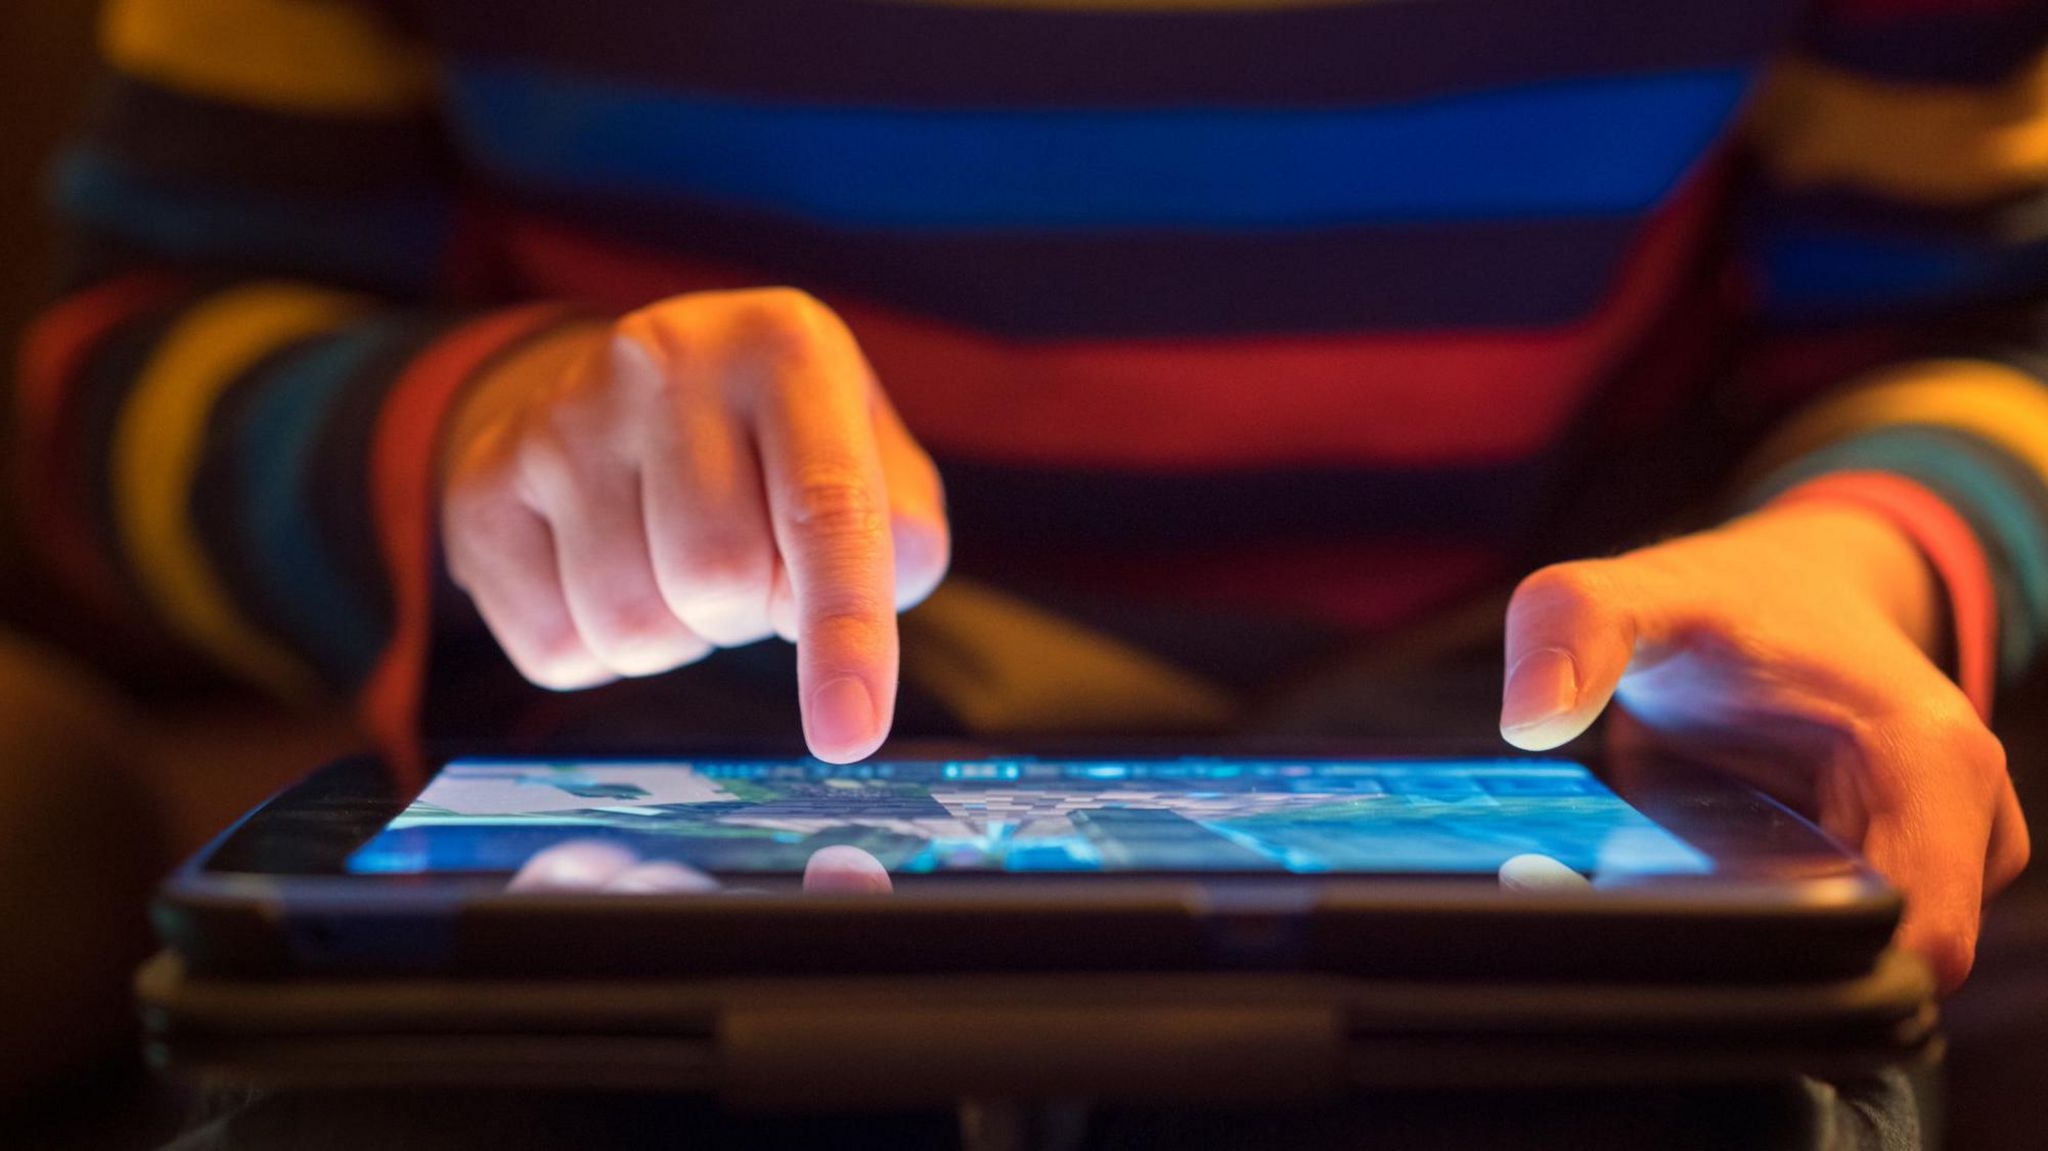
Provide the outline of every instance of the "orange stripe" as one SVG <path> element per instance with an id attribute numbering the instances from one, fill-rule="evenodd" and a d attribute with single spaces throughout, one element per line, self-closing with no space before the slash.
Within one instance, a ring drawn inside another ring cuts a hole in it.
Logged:
<path id="1" fill-rule="evenodd" d="M 30 537 L 64 583 L 99 610 L 134 615 L 135 607 L 87 512 L 77 506 L 76 497 L 82 489 L 83 446 L 75 442 L 74 406 L 68 403 L 90 356 L 119 325 L 177 298 L 187 285 L 167 273 L 139 272 L 106 281 L 61 300 L 35 320 L 23 340 L 17 384 L 17 437 L 23 506 Z"/>
<path id="2" fill-rule="evenodd" d="M 398 770 L 416 776 L 420 770 L 420 706 L 431 643 L 438 451 L 443 425 L 465 384 L 502 352 L 573 314 L 572 309 L 556 304 L 537 304 L 495 313 L 457 329 L 417 358 L 399 378 L 378 416 L 372 439 L 369 481 L 380 549 L 393 595 L 394 631 L 358 696 L 359 710 L 368 728 Z"/>
<path id="3" fill-rule="evenodd" d="M 1387 466 L 1497 462 L 1522 458 L 1552 442 L 1600 380 L 1665 304 L 1699 244 L 1719 181 L 1708 178 L 1659 213 L 1617 275 L 1609 301 L 1583 320 L 1561 327 L 1507 331 L 1144 341 L 1021 342 L 1002 339 L 855 299 L 827 297 L 851 326 L 903 417 L 928 447 L 941 452 L 1023 464 L 1163 469 L 1301 464 Z M 768 279 L 746 271 L 639 250 L 530 216 L 508 221 L 510 255 L 528 291 L 629 307 L 681 292 L 759 284 Z"/>

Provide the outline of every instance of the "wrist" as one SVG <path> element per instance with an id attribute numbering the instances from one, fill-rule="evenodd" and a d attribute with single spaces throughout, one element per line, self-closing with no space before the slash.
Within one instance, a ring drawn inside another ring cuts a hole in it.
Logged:
<path id="1" fill-rule="evenodd" d="M 1894 617 L 1929 654 L 1952 647 L 1953 660 L 1942 658 L 1982 716 L 1989 716 L 1997 675 L 1999 610 L 1989 561 L 1973 527 L 1941 496 L 1907 476 L 1876 470 L 1854 470 L 1821 474 L 1780 495 L 1774 505 L 1804 502 L 1849 504 L 1888 523 L 1917 550 L 1937 594 L 1932 598 L 1917 592 L 1910 579 L 1911 565 L 1879 563 L 1864 570 L 1876 577 L 1866 584 L 1894 613 Z"/>
<path id="2" fill-rule="evenodd" d="M 1829 569 L 1838 585 L 1864 595 L 1931 659 L 1942 660 L 1949 647 L 1949 615 L 1943 581 L 1915 538 L 1889 515 L 1859 502 L 1818 493 L 1779 499 L 1737 522 L 1737 527 L 1769 534 L 1773 546 L 1809 558 L 1811 562 Z"/>

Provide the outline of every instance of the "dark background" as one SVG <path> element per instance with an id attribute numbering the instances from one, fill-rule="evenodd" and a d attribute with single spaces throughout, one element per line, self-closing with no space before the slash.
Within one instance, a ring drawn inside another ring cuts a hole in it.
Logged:
<path id="1" fill-rule="evenodd" d="M 55 257 L 53 235 L 43 203 L 42 175 L 50 151 L 75 122 L 92 82 L 92 28 L 98 0 L 0 0 L 0 358 L 0 372 L 14 373 L 22 327 L 51 290 Z M 28 581 L 11 500 L 0 500 L 0 620 L 19 620 L 36 597 Z M 0 413 L 0 430 L 11 434 L 11 402 Z M 9 463 L 6 452 L 0 450 L 0 463 Z"/>
<path id="2" fill-rule="evenodd" d="M 5 266 L 0 271 L 0 331 L 11 353 L 21 323 L 46 293 L 51 259 L 50 238 L 41 204 L 40 171 L 50 149 L 72 123 L 90 82 L 90 42 L 95 0 L 13 0 L 0 10 L 0 107 L 6 110 L 0 126 L 0 169 L 6 176 L 0 187 L 0 252 L 5 252 Z"/>

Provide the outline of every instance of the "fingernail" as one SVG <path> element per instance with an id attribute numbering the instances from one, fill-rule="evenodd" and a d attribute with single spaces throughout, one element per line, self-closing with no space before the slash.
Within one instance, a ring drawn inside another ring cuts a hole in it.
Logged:
<path id="1" fill-rule="evenodd" d="M 610 371 L 621 380 L 657 380 L 663 371 L 653 352 L 637 338 L 623 333 L 616 333 L 611 338 L 608 350 Z"/>
<path id="2" fill-rule="evenodd" d="M 1511 731 L 1535 727 L 1566 715 L 1577 704 L 1579 681 L 1575 664 L 1569 652 L 1561 648 L 1545 647 L 1525 655 L 1509 673 L 1504 690 L 1501 723 L 1503 730 Z"/>
<path id="3" fill-rule="evenodd" d="M 874 740 L 877 723 L 872 697 L 862 681 L 851 675 L 830 680 L 813 693 L 809 713 L 811 741 L 815 750 L 838 752 L 863 747 Z"/>
<path id="4" fill-rule="evenodd" d="M 625 894 L 697 893 L 718 890 L 717 882 L 704 873 L 671 861 L 655 861 L 636 865 L 610 881 L 604 888 L 605 892 Z"/>
<path id="5" fill-rule="evenodd" d="M 605 841 L 574 840 L 535 853 L 519 871 L 509 885 L 512 891 L 595 890 L 638 862 L 637 857 L 623 846 Z"/>
<path id="6" fill-rule="evenodd" d="M 1524 853 L 1505 860 L 1498 870 L 1498 882 L 1503 890 L 1520 893 L 1556 893 L 1589 890 L 1592 884 L 1585 877 L 1562 862 L 1551 857 L 1534 853 Z"/>

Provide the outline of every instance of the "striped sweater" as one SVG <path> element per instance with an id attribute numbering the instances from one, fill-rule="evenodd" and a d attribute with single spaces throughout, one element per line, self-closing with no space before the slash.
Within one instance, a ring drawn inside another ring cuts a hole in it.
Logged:
<path id="1" fill-rule="evenodd" d="M 1970 522 L 1990 560 L 1997 652 L 2008 677 L 2029 666 L 2048 622 L 2048 339 L 2039 311 L 2048 263 L 2048 7 L 2024 0 L 697 0 L 109 0 L 102 19 L 106 91 L 51 181 L 75 254 L 69 288 L 27 340 L 17 397 L 26 510 L 49 563 L 108 618 L 146 617 L 231 670 L 294 697 L 356 692 L 387 726 L 415 723 L 428 660 L 463 614 L 437 586 L 432 471 L 441 420 L 463 388 L 583 319 L 691 289 L 779 283 L 807 288 L 840 310 L 947 482 L 960 573 L 1199 666 L 1202 636 L 1251 634 L 1296 657 L 1441 610 L 1543 558 L 1618 545 L 1695 508 L 1729 509 L 1830 470 L 1889 470 L 1933 490 Z"/>

